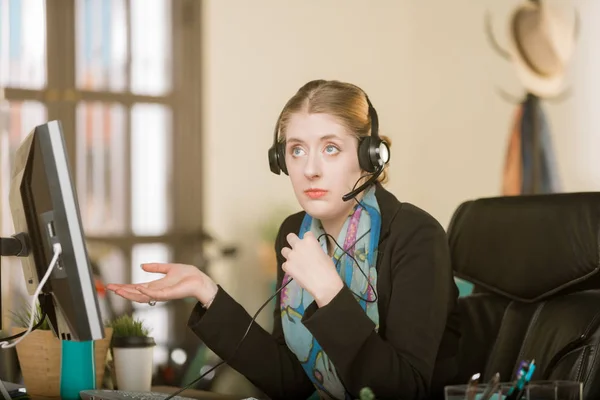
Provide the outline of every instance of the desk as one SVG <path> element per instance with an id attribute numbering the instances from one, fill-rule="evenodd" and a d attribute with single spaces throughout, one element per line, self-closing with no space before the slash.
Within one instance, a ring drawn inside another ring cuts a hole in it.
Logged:
<path id="1" fill-rule="evenodd" d="M 202 400 L 239 400 L 243 397 L 221 394 L 208 392 L 199 390 L 191 389 L 187 389 L 178 395 L 182 396 Z M 154 386 L 151 390 L 156 392 L 163 393 L 173 393 L 180 389 L 176 387 L 162 386 Z M 31 400 L 60 400 L 60 397 L 56 397 L 36 396 L 30 395 Z"/>
<path id="2" fill-rule="evenodd" d="M 188 389 L 179 394 L 180 396 L 203 400 L 239 400 L 244 398 L 237 396 L 229 395 L 214 393 L 193 389 Z M 173 393 L 180 389 L 176 387 L 162 386 L 156 386 L 151 389 L 153 392 L 166 393 Z"/>

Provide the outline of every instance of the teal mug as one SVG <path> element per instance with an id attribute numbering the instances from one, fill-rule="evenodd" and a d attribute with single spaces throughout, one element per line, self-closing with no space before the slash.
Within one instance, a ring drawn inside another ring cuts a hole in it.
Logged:
<path id="1" fill-rule="evenodd" d="M 63 340 L 62 345 L 61 372 L 61 380 L 60 387 L 61 399 L 70 400 L 80 400 L 80 391 L 96 389 L 94 345 L 94 341 L 84 341 L 80 342 Z"/>

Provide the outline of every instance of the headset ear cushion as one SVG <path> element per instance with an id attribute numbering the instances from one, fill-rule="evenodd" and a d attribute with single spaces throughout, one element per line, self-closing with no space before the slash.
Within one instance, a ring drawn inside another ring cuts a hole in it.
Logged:
<path id="1" fill-rule="evenodd" d="M 359 164 L 362 170 L 368 172 L 375 172 L 376 168 L 373 164 L 370 153 L 371 141 L 372 138 L 369 136 L 367 136 L 362 138 L 359 144 L 358 151 Z"/>
<path id="2" fill-rule="evenodd" d="M 269 148 L 268 152 L 269 164 L 271 172 L 277 175 L 279 175 L 281 171 L 279 166 L 278 159 L 277 149 L 275 145 Z"/>
<path id="3" fill-rule="evenodd" d="M 281 143 L 277 143 L 278 164 L 280 169 L 287 175 L 288 175 L 287 164 L 286 166 L 285 157 L 285 150 L 286 146 L 285 142 Z"/>

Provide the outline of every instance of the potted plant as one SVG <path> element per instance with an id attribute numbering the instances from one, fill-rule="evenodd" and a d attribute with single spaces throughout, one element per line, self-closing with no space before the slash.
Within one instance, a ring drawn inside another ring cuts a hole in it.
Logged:
<path id="1" fill-rule="evenodd" d="M 55 336 L 46 318 L 37 329 L 31 332 L 16 345 L 16 351 L 25 387 L 30 395 L 39 396 L 60 397 L 62 346 L 62 341 Z M 112 328 L 105 328 L 105 338 L 94 342 L 94 361 L 96 384 L 97 389 L 102 387 L 108 350 L 112 333 Z M 28 305 L 17 312 L 12 312 L 12 320 L 14 325 L 11 329 L 11 334 L 15 335 L 27 329 L 32 311 Z M 34 311 L 34 326 L 40 321 L 42 314 L 40 306 L 38 302 Z"/>
<path id="2" fill-rule="evenodd" d="M 23 377 L 23 380 L 29 394 L 45 396 L 60 396 L 60 374 L 61 352 L 61 342 L 51 330 L 47 318 L 37 329 L 29 333 L 16 347 L 17 356 Z M 27 329 L 33 311 L 35 315 L 35 326 L 39 322 L 42 314 L 39 302 L 35 310 L 25 307 L 18 312 L 12 312 L 12 318 L 14 325 L 11 330 L 12 336 Z"/>
<path id="3" fill-rule="evenodd" d="M 155 342 L 153 337 L 149 336 L 149 329 L 144 325 L 143 321 L 136 319 L 129 315 L 124 315 L 112 321 L 109 325 L 113 331 L 111 346 L 114 366 L 114 377 L 116 389 L 134 391 L 151 391 L 153 365 L 153 357 Z"/>

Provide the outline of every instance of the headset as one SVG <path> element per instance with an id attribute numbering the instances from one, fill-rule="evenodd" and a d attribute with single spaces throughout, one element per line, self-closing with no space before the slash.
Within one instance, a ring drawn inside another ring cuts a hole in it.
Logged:
<path id="1" fill-rule="evenodd" d="M 361 138 L 358 147 L 358 158 L 361 169 L 373 175 L 364 184 L 343 196 L 344 201 L 351 200 L 364 190 L 379 177 L 388 163 L 390 158 L 390 151 L 388 143 L 380 138 L 379 133 L 378 115 L 368 96 L 364 94 L 368 105 L 368 111 L 371 122 L 371 135 Z M 287 167 L 285 163 L 285 142 L 278 142 L 279 122 L 279 117 L 274 132 L 273 143 L 268 151 L 268 155 L 270 168 L 273 173 L 278 175 L 282 172 L 288 176 Z"/>

